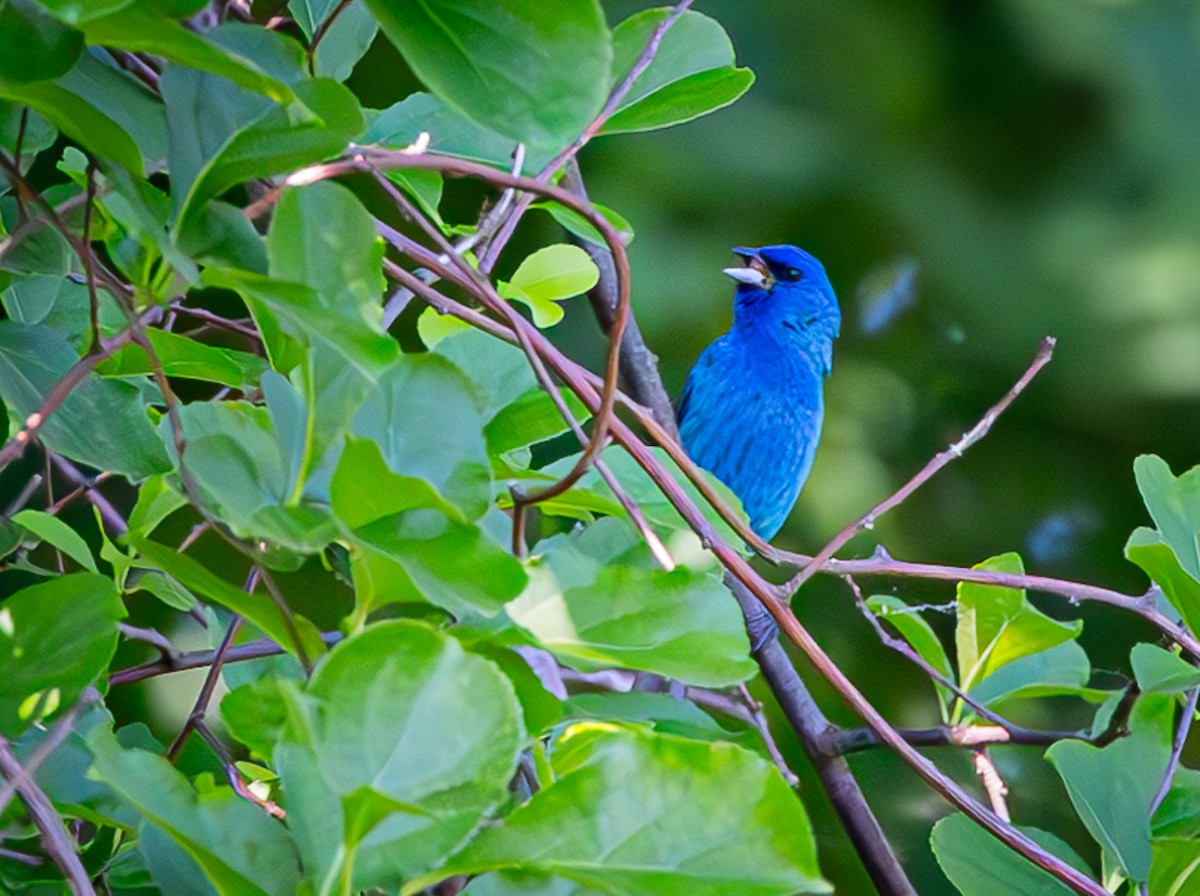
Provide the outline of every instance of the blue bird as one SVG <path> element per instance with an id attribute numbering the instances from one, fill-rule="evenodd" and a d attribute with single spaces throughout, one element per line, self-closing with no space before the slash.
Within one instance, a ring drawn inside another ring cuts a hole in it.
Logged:
<path id="1" fill-rule="evenodd" d="M 823 382 L 832 367 L 832 345 L 840 329 L 840 310 L 823 266 L 815 257 L 792 245 L 777 245 L 755 249 L 733 248 L 743 265 L 723 271 L 736 281 L 733 328 L 706 348 L 688 376 L 676 411 L 682 444 L 693 460 L 728 486 L 740 499 L 754 531 L 767 541 L 774 537 L 785 521 L 811 469 L 823 419 Z"/>

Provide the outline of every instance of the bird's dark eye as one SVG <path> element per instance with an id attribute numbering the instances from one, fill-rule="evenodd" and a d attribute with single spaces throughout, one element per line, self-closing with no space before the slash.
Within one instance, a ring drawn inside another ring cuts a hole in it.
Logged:
<path id="1" fill-rule="evenodd" d="M 802 274 L 801 270 L 795 267 L 789 267 L 784 270 L 782 279 L 789 282 L 796 282 L 802 278 Z"/>

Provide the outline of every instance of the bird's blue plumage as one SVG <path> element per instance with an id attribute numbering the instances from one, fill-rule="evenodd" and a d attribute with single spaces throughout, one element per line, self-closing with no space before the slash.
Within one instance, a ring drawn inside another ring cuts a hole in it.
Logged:
<path id="1" fill-rule="evenodd" d="M 718 477 L 740 498 L 755 532 L 769 541 L 783 525 L 810 471 L 821 430 L 823 411 L 823 381 L 831 369 L 832 344 L 840 328 L 840 313 L 835 296 L 821 263 L 795 246 L 781 245 L 752 249 L 734 249 L 744 266 L 725 271 L 738 282 L 735 293 L 733 327 L 704 351 L 688 376 L 677 410 L 682 443 L 695 462 Z"/>

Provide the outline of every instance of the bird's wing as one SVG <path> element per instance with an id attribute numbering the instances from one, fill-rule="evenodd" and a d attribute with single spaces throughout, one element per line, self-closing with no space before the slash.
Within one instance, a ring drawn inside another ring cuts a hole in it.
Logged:
<path id="1" fill-rule="evenodd" d="M 689 373 L 675 408 L 677 424 L 681 424 L 687 416 L 694 388 L 698 382 L 705 380 L 707 371 L 713 366 L 717 359 L 720 351 L 719 347 L 723 340 L 717 340 L 703 352 Z"/>

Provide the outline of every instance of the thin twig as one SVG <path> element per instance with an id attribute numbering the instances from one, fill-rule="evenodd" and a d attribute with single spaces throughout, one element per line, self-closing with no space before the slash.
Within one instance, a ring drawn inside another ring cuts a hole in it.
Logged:
<path id="1" fill-rule="evenodd" d="M 172 657 L 116 671 L 111 675 L 109 682 L 112 687 L 168 674 L 211 666 L 216 656 L 216 650 L 203 650 L 177 654 Z M 228 664 L 284 654 L 287 650 L 275 641 L 266 638 L 229 648 L 224 655 L 223 664 Z M 344 637 L 340 632 L 323 633 L 321 638 L 328 646 L 336 643 Z"/>
<path id="2" fill-rule="evenodd" d="M 274 802 L 260 798 L 247 786 L 236 766 L 225 747 L 203 721 L 197 721 L 193 726 L 195 731 L 210 747 L 217 754 L 232 789 L 238 796 L 258 806 L 274 817 L 281 819 L 287 818 L 285 811 Z"/>
<path id="3" fill-rule="evenodd" d="M 985 436 L 998 418 L 1052 358 L 1055 341 L 1053 337 L 1044 337 L 1033 360 L 1022 376 L 1006 393 L 963 437 L 933 458 L 903 486 L 860 518 L 844 528 L 798 573 L 784 586 L 791 595 L 829 561 L 838 550 L 862 530 L 872 528 L 880 516 L 901 503 L 945 466 L 962 455 L 966 450 Z"/>
<path id="4" fill-rule="evenodd" d="M 99 299 L 92 265 L 94 256 L 90 250 L 92 223 L 95 207 L 96 185 L 95 179 L 96 163 L 89 155 L 86 171 L 86 185 L 82 242 L 89 249 L 81 254 L 81 261 L 84 267 L 86 284 L 89 300 L 89 311 L 90 339 L 88 353 L 92 353 L 100 346 L 101 340 L 99 329 Z"/>
<path id="5" fill-rule="evenodd" d="M 338 17 L 352 0 L 340 0 L 337 5 L 314 29 L 312 38 L 306 50 L 308 68 L 310 75 L 315 75 L 315 57 L 318 46 Z"/>
<path id="6" fill-rule="evenodd" d="M 190 733 L 203 723 L 210 702 L 218 681 L 224 658 L 230 648 L 242 621 L 240 616 L 234 615 L 217 649 L 192 709 L 180 731 L 166 751 L 166 758 L 173 762 Z M 252 569 L 244 586 L 244 590 L 249 594 L 253 593 L 258 578 L 256 569 Z"/>
<path id="7" fill-rule="evenodd" d="M 46 852 L 64 874 L 73 894 L 77 896 L 96 896 L 90 876 L 82 864 L 75 841 L 70 837 L 52 803 L 35 781 L 25 773 L 12 750 L 9 741 L 0 734 L 0 772 L 9 782 L 15 782 L 15 789 L 24 802 L 31 818 L 38 829 Z"/>
<path id="8" fill-rule="evenodd" d="M 1183 712 L 1174 735 L 1170 757 L 1159 788 L 1150 806 L 1149 815 L 1152 818 L 1169 793 L 1182 753 L 1196 713 L 1197 701 L 1200 696 L 1200 687 L 1190 689 L 1184 705 Z"/>

